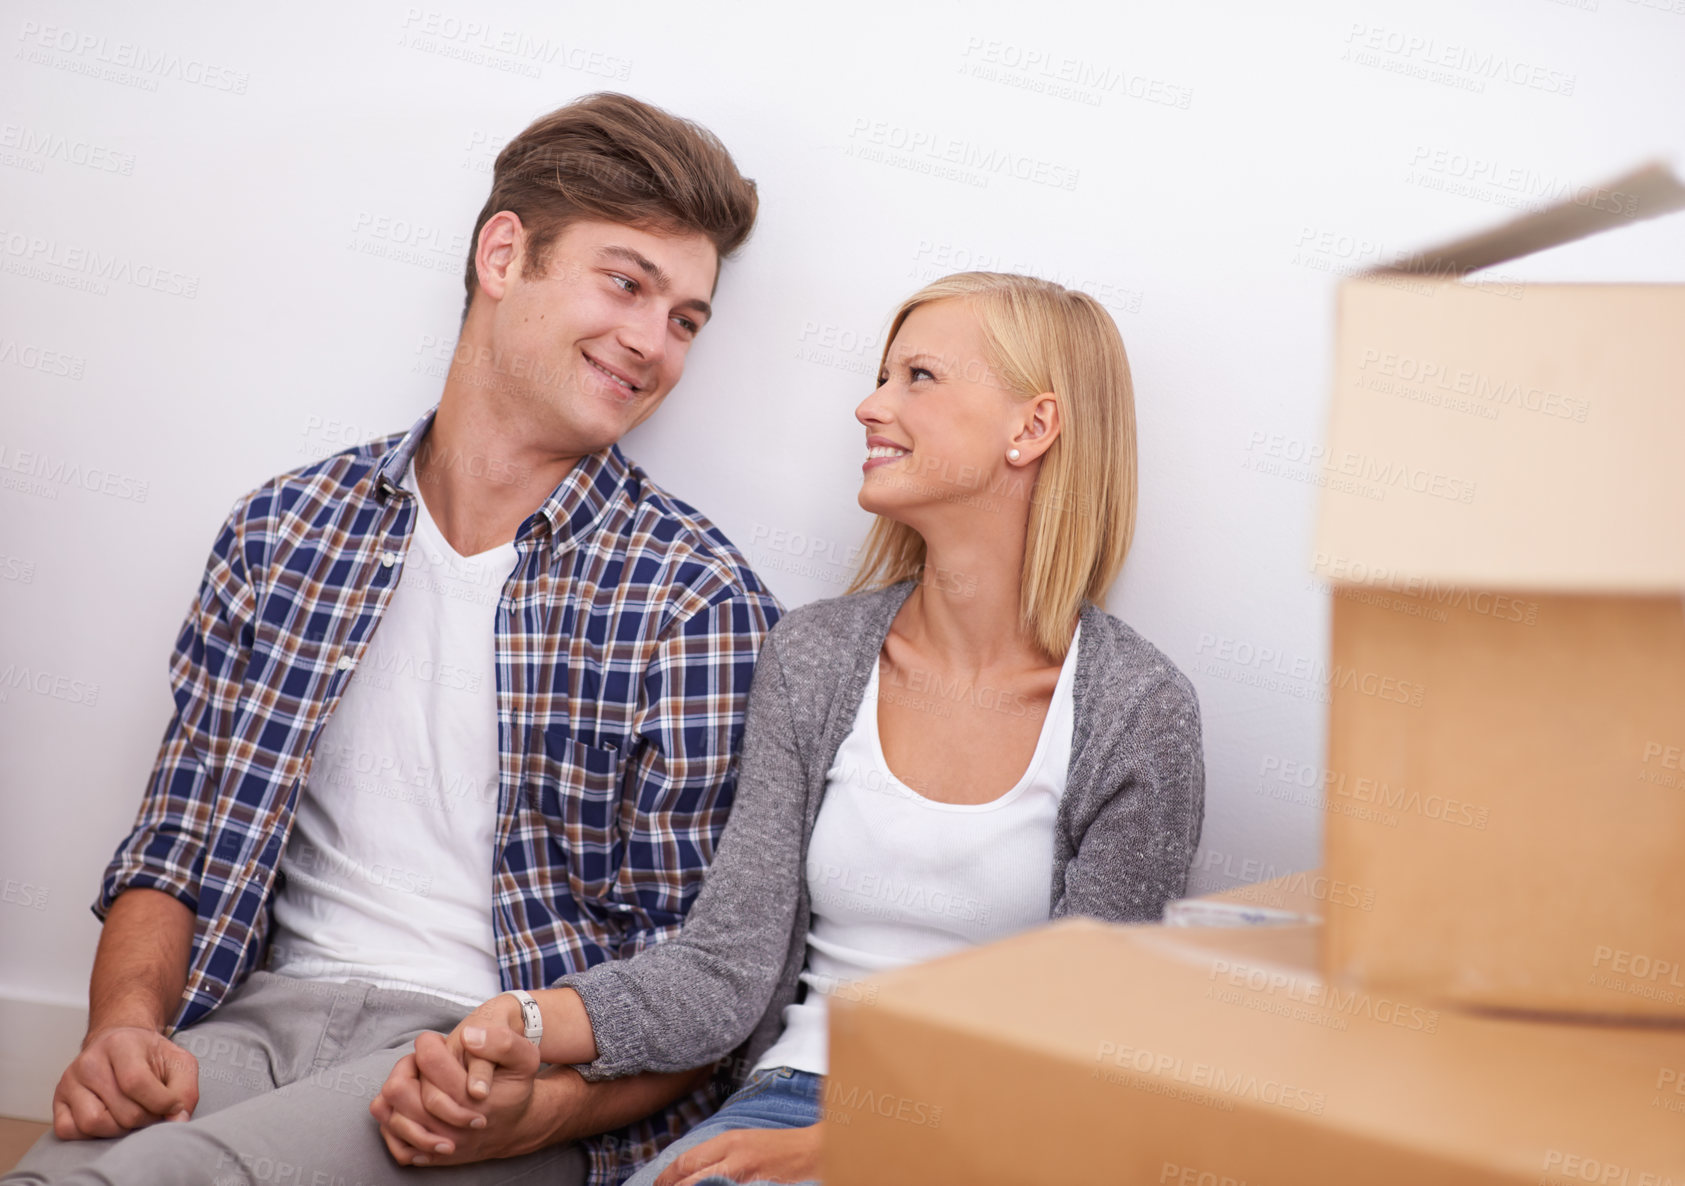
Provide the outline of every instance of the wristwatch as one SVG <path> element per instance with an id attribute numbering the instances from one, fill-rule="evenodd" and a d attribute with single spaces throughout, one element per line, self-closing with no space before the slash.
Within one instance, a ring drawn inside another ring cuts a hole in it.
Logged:
<path id="1" fill-rule="evenodd" d="M 506 990 L 506 994 L 516 998 L 521 1008 L 524 1035 L 533 1045 L 536 1051 L 540 1049 L 543 1030 L 543 1021 L 541 1009 L 531 994 L 524 990 Z"/>

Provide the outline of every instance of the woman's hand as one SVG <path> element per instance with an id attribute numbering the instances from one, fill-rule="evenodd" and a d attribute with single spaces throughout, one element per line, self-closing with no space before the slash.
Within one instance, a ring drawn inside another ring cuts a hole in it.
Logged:
<path id="1" fill-rule="evenodd" d="M 539 1055 L 522 1031 L 518 1004 L 512 998 L 500 997 L 485 1003 L 447 1035 L 426 1032 L 417 1038 L 414 1052 L 399 1061 L 369 1108 L 393 1157 L 402 1165 L 454 1164 L 510 1156 L 543 1146 L 543 1135 L 528 1124 L 539 1067 Z"/>
<path id="2" fill-rule="evenodd" d="M 690 1186 L 716 1174 L 740 1183 L 756 1181 L 800 1182 L 818 1179 L 822 1126 L 816 1125 L 793 1129 L 739 1129 L 726 1132 L 686 1151 L 671 1163 L 657 1179 L 656 1186 Z"/>

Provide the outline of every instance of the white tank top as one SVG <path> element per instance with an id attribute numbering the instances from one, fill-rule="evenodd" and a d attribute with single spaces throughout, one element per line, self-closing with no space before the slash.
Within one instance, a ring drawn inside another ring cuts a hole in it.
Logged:
<path id="1" fill-rule="evenodd" d="M 468 558 L 456 553 L 438 528 L 418 493 L 411 465 L 401 484 L 416 494 L 418 518 L 398 584 L 338 707 L 323 728 L 280 867 L 287 881 L 275 898 L 270 970 L 303 979 L 369 981 L 379 986 L 427 991 L 473 1007 L 502 990 L 492 922 L 493 853 L 499 796 L 499 760 L 494 630 L 498 602 L 518 554 L 513 541 Z"/>
<path id="2" fill-rule="evenodd" d="M 783 1033 L 754 1069 L 785 1066 L 818 1074 L 827 1073 L 827 996 L 854 980 L 937 957 L 1037 926 L 1049 919 L 1055 818 L 1066 783 L 1074 722 L 1073 686 L 1080 626 L 1063 663 L 1033 756 L 1018 783 L 999 798 L 982 804 L 949 804 L 924 798 L 905 785 L 887 766 L 878 729 L 879 670 L 875 664 L 851 730 L 837 750 L 810 842 L 806 871 L 812 913 L 804 969 L 805 999 L 785 1008 Z M 926 697 L 932 711 L 941 711 L 941 697 Z"/>

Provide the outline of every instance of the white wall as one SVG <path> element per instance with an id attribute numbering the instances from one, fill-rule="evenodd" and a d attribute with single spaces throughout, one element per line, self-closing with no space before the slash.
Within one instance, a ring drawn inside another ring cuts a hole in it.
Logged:
<path id="1" fill-rule="evenodd" d="M 271 9 L 4 1 L 0 19 L 0 724 L 0 1067 L 49 1091 L 59 1058 L 19 1046 L 20 1019 L 79 1006 L 98 929 L 87 908 L 103 865 L 129 824 L 169 710 L 165 659 L 229 502 L 274 472 L 407 425 L 435 399 L 462 302 L 462 260 L 496 149 L 535 116 L 591 89 L 623 89 L 703 122 L 724 138 L 764 198 L 756 236 L 720 282 L 718 312 L 674 397 L 624 444 L 659 480 L 720 523 L 790 606 L 839 592 L 866 519 L 856 504 L 860 431 L 853 420 L 888 312 L 925 279 L 967 266 L 1034 271 L 1092 291 L 1112 308 L 1132 355 L 1140 417 L 1142 492 L 1137 549 L 1108 606 L 1168 652 L 1197 683 L 1204 714 L 1209 798 L 1197 889 L 1315 865 L 1320 809 L 1265 770 L 1318 766 L 1324 731 L 1317 683 L 1268 673 L 1325 661 L 1326 594 L 1309 580 L 1314 466 L 1265 475 L 1248 462 L 1305 448 L 1322 435 L 1333 284 L 1338 272 L 1488 225 L 1545 194 L 1605 179 L 1646 156 L 1677 153 L 1685 98 L 1685 0 L 1160 4 L 931 5 L 859 0 L 816 16 L 801 6 L 602 5 L 302 2 Z M 1636 227 L 1502 269 L 1505 275 L 1685 280 L 1685 217 Z M 71 472 L 110 475 L 109 492 L 64 480 Z M 938 175 L 946 156 L 969 176 Z"/>

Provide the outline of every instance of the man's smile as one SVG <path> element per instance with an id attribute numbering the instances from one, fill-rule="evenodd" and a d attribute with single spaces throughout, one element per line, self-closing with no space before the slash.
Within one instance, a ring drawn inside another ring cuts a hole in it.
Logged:
<path id="1" fill-rule="evenodd" d="M 631 381 L 629 376 L 600 362 L 588 353 L 582 351 L 582 355 L 591 366 L 630 394 L 638 394 L 642 389 Z"/>

